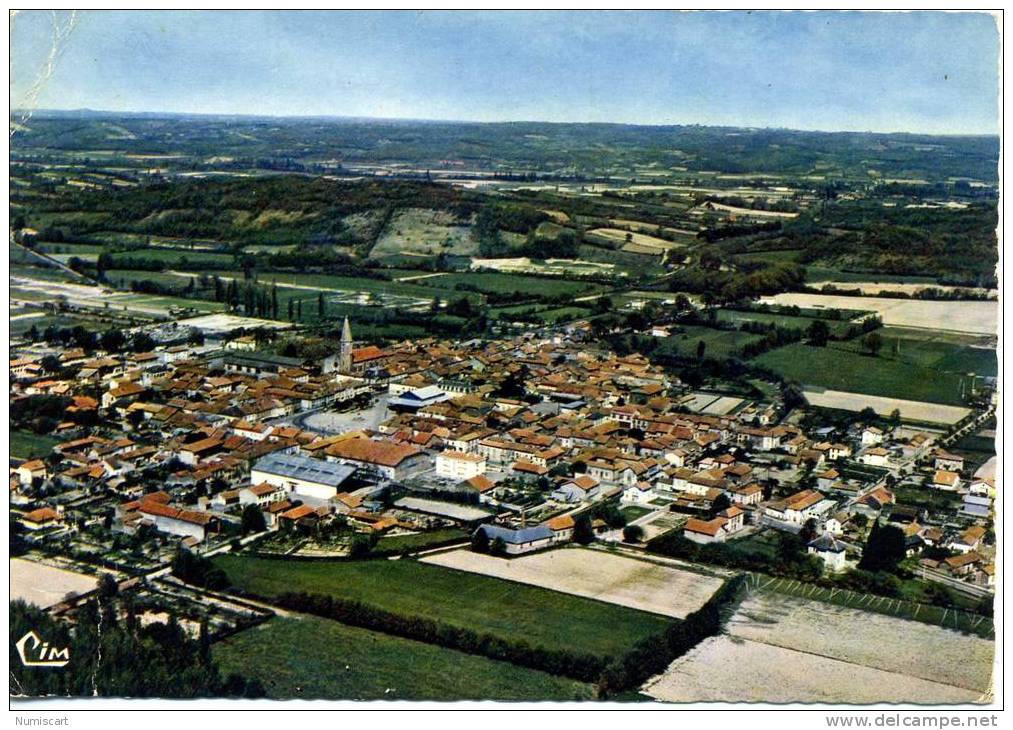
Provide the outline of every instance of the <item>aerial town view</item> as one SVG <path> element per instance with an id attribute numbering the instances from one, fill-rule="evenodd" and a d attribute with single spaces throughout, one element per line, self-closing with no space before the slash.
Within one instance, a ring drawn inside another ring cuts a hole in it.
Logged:
<path id="1" fill-rule="evenodd" d="M 996 499 L 1000 491 L 999 250 L 998 25 L 990 13 L 324 13 L 27 11 L 13 15 L 9 171 L 9 692 L 13 704 L 38 697 L 614 703 L 678 707 L 682 703 L 988 705 L 995 700 Z M 708 42 L 744 55 L 707 78 Z M 680 66 L 650 81 L 644 67 L 663 57 Z M 557 65 L 555 30 L 577 27 Z M 899 92 L 891 73 L 923 85 Z M 766 63 L 776 91 L 756 86 Z M 495 56 L 523 37 L 516 59 Z"/>

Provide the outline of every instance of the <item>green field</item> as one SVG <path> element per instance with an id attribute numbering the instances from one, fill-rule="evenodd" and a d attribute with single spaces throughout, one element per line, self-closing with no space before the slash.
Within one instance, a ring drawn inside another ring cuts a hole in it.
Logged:
<path id="1" fill-rule="evenodd" d="M 923 284 L 927 286 L 938 285 L 936 277 L 926 276 L 903 275 L 874 272 L 865 272 L 845 271 L 831 267 L 816 265 L 806 265 L 806 281 L 815 284 L 828 281 L 864 283 L 872 282 L 877 283 L 904 283 Z"/>
<path id="2" fill-rule="evenodd" d="M 893 327 L 885 327 L 879 331 L 885 342 L 883 352 L 889 352 L 890 356 L 921 367 L 927 367 L 944 372 L 961 373 L 963 374 L 973 372 L 980 375 L 995 377 L 998 373 L 998 363 L 995 349 L 990 347 L 973 346 L 956 338 L 942 334 L 931 334 Z"/>
<path id="3" fill-rule="evenodd" d="M 861 354 L 843 343 L 834 343 L 823 348 L 796 343 L 763 354 L 755 358 L 754 362 L 800 384 L 878 396 L 962 406 L 959 390 L 959 376 L 891 358 L 883 353 L 876 357 Z"/>
<path id="4" fill-rule="evenodd" d="M 692 325 L 680 325 L 679 330 L 673 333 L 671 337 L 662 339 L 658 349 L 659 353 L 679 354 L 683 356 L 696 357 L 698 343 L 702 340 L 705 344 L 705 357 L 718 358 L 738 357 L 742 348 L 747 344 L 761 340 L 763 336 L 734 330 L 722 330 Z"/>
<path id="5" fill-rule="evenodd" d="M 69 282 L 81 284 L 85 284 L 89 283 L 86 279 L 72 275 L 63 269 L 55 267 L 31 266 L 23 264 L 17 264 L 12 261 L 9 267 L 9 276 L 26 278 L 44 281 L 50 281 Z"/>
<path id="6" fill-rule="evenodd" d="M 424 286 L 457 291 L 459 286 L 473 288 L 480 292 L 488 294 L 507 294 L 518 293 L 524 295 L 577 295 L 594 291 L 601 287 L 588 282 L 567 280 L 562 278 L 538 277 L 520 274 L 469 272 L 467 273 L 453 273 L 417 280 L 413 282 Z"/>
<path id="7" fill-rule="evenodd" d="M 641 639 L 661 633 L 671 622 L 663 617 L 558 592 L 408 560 L 318 561 L 293 562 L 222 554 L 214 560 L 225 571 L 234 587 L 269 598 L 287 592 L 321 593 L 348 600 L 355 600 L 397 613 L 422 616 L 472 630 L 551 649 L 582 651 L 602 656 L 621 655 Z"/>
<path id="8" fill-rule="evenodd" d="M 421 282 L 430 281 L 424 278 L 420 283 L 410 282 L 404 283 L 380 279 L 322 274 L 269 272 L 258 272 L 258 283 L 269 285 L 276 282 L 280 287 L 286 284 L 308 287 L 318 287 L 323 290 L 333 289 L 343 292 L 361 292 L 379 295 L 411 297 L 430 301 L 435 295 L 445 299 L 446 295 L 434 291 L 434 287 L 421 286 Z M 480 296 L 469 292 L 459 292 L 453 298 L 457 299 L 463 297 L 475 302 L 479 301 Z M 209 276 L 215 274 L 224 277 L 236 277 L 236 271 L 219 270 L 206 272 Z M 316 296 L 312 290 L 303 290 L 307 296 Z M 436 282 L 443 277 L 435 277 Z"/>
<path id="9" fill-rule="evenodd" d="M 10 457 L 25 459 L 44 457 L 49 454 L 56 445 L 60 443 L 59 439 L 23 431 L 10 431 Z"/>
<path id="10" fill-rule="evenodd" d="M 34 326 L 37 332 L 41 334 L 49 327 L 68 328 L 79 326 L 92 331 L 101 332 L 116 326 L 113 322 L 103 322 L 95 319 L 74 316 L 69 314 L 48 314 L 38 317 L 22 317 L 10 321 L 10 335 L 24 335 Z"/>
<path id="11" fill-rule="evenodd" d="M 208 252 L 197 250 L 182 250 L 148 247 L 148 248 L 116 252 L 110 254 L 114 263 L 125 260 L 138 261 L 155 261 L 172 268 L 180 267 L 185 269 L 188 264 L 195 264 L 199 263 L 217 266 L 229 266 L 234 262 L 233 254 Z"/>
<path id="12" fill-rule="evenodd" d="M 489 310 L 490 315 L 498 320 L 511 321 L 523 318 L 526 322 L 529 318 L 543 324 L 554 324 L 560 322 L 584 318 L 591 315 L 591 310 L 576 306 L 560 307 L 554 307 L 550 305 L 528 305 L 516 305 L 507 307 L 493 308 Z"/>
<path id="13" fill-rule="evenodd" d="M 839 337 L 844 335 L 851 323 L 846 320 L 833 320 L 825 318 L 798 316 L 776 313 L 744 311 L 722 309 L 717 312 L 718 321 L 734 323 L 737 327 L 746 322 L 755 322 L 763 324 L 774 324 L 782 328 L 806 331 L 815 321 L 821 321 L 826 324 L 832 336 Z M 847 312 L 845 316 L 856 315 L 859 312 Z"/>
<path id="14" fill-rule="evenodd" d="M 563 701 L 593 699 L 593 690 L 590 685 L 507 663 L 354 627 L 318 617 L 276 618 L 214 644 L 213 655 L 224 677 L 234 672 L 261 681 L 271 699 L 439 700 Z"/>

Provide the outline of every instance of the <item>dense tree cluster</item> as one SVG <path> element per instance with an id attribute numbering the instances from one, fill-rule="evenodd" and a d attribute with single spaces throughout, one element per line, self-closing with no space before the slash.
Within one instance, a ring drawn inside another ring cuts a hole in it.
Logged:
<path id="1" fill-rule="evenodd" d="M 259 682 L 234 675 L 222 679 L 212 659 L 207 626 L 203 624 L 198 639 L 190 638 L 173 616 L 168 623 L 152 623 L 141 627 L 129 599 L 122 611 L 108 590 L 96 601 L 88 601 L 78 611 L 73 625 L 59 621 L 45 612 L 17 600 L 10 604 L 9 635 L 10 694 L 23 696 L 130 697 L 194 698 L 231 696 L 260 697 L 266 694 Z M 23 666 L 14 644 L 30 631 L 34 631 L 52 647 L 69 648 L 70 662 L 61 669 Z"/>

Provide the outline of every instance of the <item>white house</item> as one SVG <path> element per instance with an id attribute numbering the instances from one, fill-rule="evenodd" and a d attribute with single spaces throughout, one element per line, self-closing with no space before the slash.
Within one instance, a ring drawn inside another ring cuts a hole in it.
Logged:
<path id="1" fill-rule="evenodd" d="M 245 487 L 239 490 L 239 504 L 244 505 L 255 504 L 262 507 L 284 500 L 286 496 L 285 489 L 279 486 L 265 482 Z"/>
<path id="2" fill-rule="evenodd" d="M 889 456 L 889 452 L 883 447 L 878 446 L 867 449 L 858 459 L 867 465 L 881 467 L 887 466 Z"/>
<path id="3" fill-rule="evenodd" d="M 956 472 L 941 470 L 937 470 L 934 475 L 931 485 L 933 488 L 948 491 L 955 491 L 959 490 L 960 484 L 960 475 Z"/>
<path id="4" fill-rule="evenodd" d="M 621 503 L 628 504 L 646 504 L 655 498 L 655 494 L 652 485 L 646 482 L 640 481 L 624 489 L 620 499 Z"/>
<path id="5" fill-rule="evenodd" d="M 845 561 L 846 555 L 844 546 L 832 533 L 826 532 L 808 544 L 807 549 L 809 554 L 818 556 L 831 571 L 838 572 L 845 569 Z"/>
<path id="6" fill-rule="evenodd" d="M 25 486 L 30 485 L 35 478 L 45 479 L 48 475 L 47 467 L 44 461 L 40 460 L 30 460 L 22 463 L 17 469 L 18 478 L 20 483 Z"/>
<path id="7" fill-rule="evenodd" d="M 963 471 L 964 466 L 964 457 L 959 455 L 949 453 L 941 450 L 937 450 L 934 456 L 934 469 L 939 470 L 957 472 Z"/>
<path id="8" fill-rule="evenodd" d="M 727 520 L 721 516 L 708 521 L 691 518 L 685 523 L 683 534 L 686 538 L 694 542 L 705 544 L 725 541 L 729 534 L 727 527 Z"/>
<path id="9" fill-rule="evenodd" d="M 719 512 L 718 516 L 726 521 L 724 527 L 725 531 L 729 534 L 733 534 L 743 529 L 745 518 L 745 511 L 736 505 L 732 505 L 726 509 Z"/>
<path id="10" fill-rule="evenodd" d="M 824 509 L 824 498 L 822 494 L 813 490 L 803 490 L 783 500 L 772 502 L 765 508 L 765 515 L 780 522 L 796 525 L 803 525 L 809 518 L 818 516 Z"/>
<path id="11" fill-rule="evenodd" d="M 486 469 L 486 460 L 484 456 L 456 451 L 447 451 L 439 453 L 436 457 L 436 476 L 458 480 L 466 480 L 485 473 Z"/>
<path id="12" fill-rule="evenodd" d="M 600 494 L 600 483 L 593 477 L 586 475 L 579 475 L 562 483 L 550 494 L 550 498 L 562 502 L 574 503 L 593 499 Z"/>
<path id="13" fill-rule="evenodd" d="M 874 446 L 882 443 L 884 438 L 883 431 L 878 428 L 872 426 L 868 426 L 861 431 L 861 446 Z"/>
<path id="14" fill-rule="evenodd" d="M 207 513 L 173 507 L 169 505 L 154 501 L 142 501 L 137 509 L 143 519 L 152 522 L 156 530 L 181 537 L 191 537 L 199 541 L 203 541 L 214 517 Z"/>
<path id="15" fill-rule="evenodd" d="M 966 529 L 959 537 L 955 538 L 950 542 L 949 547 L 955 551 L 964 554 L 977 551 L 980 547 L 986 532 L 985 528 L 981 526 L 976 525 Z"/>

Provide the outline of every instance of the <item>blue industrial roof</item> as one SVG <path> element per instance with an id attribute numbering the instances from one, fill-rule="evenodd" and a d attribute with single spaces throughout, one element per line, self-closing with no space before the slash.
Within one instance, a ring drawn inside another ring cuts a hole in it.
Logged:
<path id="1" fill-rule="evenodd" d="M 490 540 L 498 538 L 509 544 L 519 544 L 541 540 L 548 538 L 552 538 L 554 534 L 551 529 L 544 525 L 539 525 L 517 530 L 491 525 L 484 525 L 477 528 L 484 531 Z"/>
<path id="2" fill-rule="evenodd" d="M 355 472 L 355 467 L 292 454 L 278 453 L 272 453 L 262 458 L 253 465 L 252 470 L 264 472 L 275 475 L 315 482 L 337 488 Z"/>

